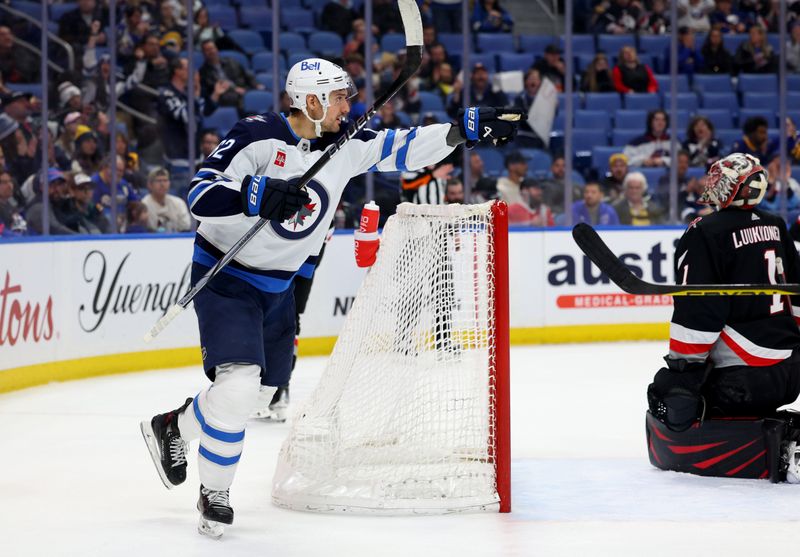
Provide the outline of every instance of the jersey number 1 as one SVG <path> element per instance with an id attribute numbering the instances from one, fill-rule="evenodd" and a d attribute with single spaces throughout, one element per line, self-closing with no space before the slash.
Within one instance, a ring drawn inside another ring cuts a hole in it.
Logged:
<path id="1" fill-rule="evenodd" d="M 767 262 L 768 280 L 771 285 L 778 285 L 777 274 L 776 253 L 774 249 L 764 251 L 764 257 Z M 770 306 L 770 314 L 775 314 L 780 313 L 785 309 L 780 294 L 774 294 L 772 297 L 772 303 Z"/>

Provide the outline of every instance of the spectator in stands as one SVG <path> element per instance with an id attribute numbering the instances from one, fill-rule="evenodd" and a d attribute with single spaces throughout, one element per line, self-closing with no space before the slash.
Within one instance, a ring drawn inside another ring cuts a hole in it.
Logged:
<path id="1" fill-rule="evenodd" d="M 778 146 L 777 142 L 769 140 L 768 133 L 768 124 L 766 118 L 759 116 L 755 116 L 747 119 L 743 126 L 743 135 L 742 139 L 734 143 L 731 148 L 731 152 L 739 152 L 752 155 L 762 161 L 768 161 L 778 153 Z"/>
<path id="2" fill-rule="evenodd" d="M 619 218 L 620 224 L 636 226 L 646 226 L 663 223 L 665 219 L 664 209 L 659 205 L 645 196 L 648 188 L 646 177 L 641 172 L 630 172 L 626 177 L 623 183 L 623 197 L 613 204 Z"/>
<path id="3" fill-rule="evenodd" d="M 652 34 L 658 35 L 667 33 L 670 29 L 670 16 L 665 4 L 665 0 L 653 0 L 651 4 L 651 9 L 646 17 L 646 21 L 642 29 L 645 32 Z"/>
<path id="4" fill-rule="evenodd" d="M 153 23 L 155 24 L 157 32 L 162 36 L 171 32 L 176 32 L 181 36 L 185 35 L 185 24 L 178 20 L 178 8 L 172 0 L 162 0 L 159 7 L 158 15 Z"/>
<path id="5" fill-rule="evenodd" d="M 499 0 L 476 0 L 471 20 L 472 30 L 477 33 L 512 33 L 514 23 L 509 13 L 500 6 Z"/>
<path id="6" fill-rule="evenodd" d="M 123 177 L 130 183 L 137 192 L 143 191 L 147 185 L 147 180 L 146 176 L 141 170 L 138 153 L 131 150 L 127 133 L 122 129 L 118 129 L 116 136 L 116 151 L 118 156 L 122 157 L 125 162 L 125 172 Z"/>
<path id="7" fill-rule="evenodd" d="M 201 131 L 203 118 L 213 113 L 221 96 L 230 88 L 230 81 L 218 81 L 214 84 L 212 93 L 207 97 L 201 96 L 200 75 L 196 70 L 194 76 L 189 76 L 188 59 L 180 58 L 170 62 L 171 82 L 160 90 L 158 105 L 164 153 L 173 184 L 181 194 L 188 188 L 189 177 L 188 144 L 187 146 L 188 98 L 187 94 L 189 84 L 193 83 L 195 98 L 194 115 L 196 120 L 195 129 Z"/>
<path id="8" fill-rule="evenodd" d="M 425 50 L 429 50 L 433 45 L 438 44 L 437 33 L 436 28 L 432 25 L 423 25 L 423 45 L 425 48 Z"/>
<path id="9" fill-rule="evenodd" d="M 705 63 L 700 73 L 727 74 L 733 73 L 733 58 L 730 52 L 725 48 L 721 31 L 715 28 L 710 31 L 701 49 L 701 54 Z"/>
<path id="10" fill-rule="evenodd" d="M 708 204 L 700 203 L 699 200 L 705 188 L 705 184 L 706 176 L 699 179 L 691 179 L 687 181 L 684 188 L 679 191 L 678 198 L 679 204 L 678 209 L 681 222 L 690 223 L 698 217 L 704 216 L 713 212 L 714 208 Z"/>
<path id="11" fill-rule="evenodd" d="M 214 41 L 218 48 L 232 48 L 236 45 L 227 36 L 216 22 L 210 22 L 208 10 L 205 6 L 195 12 L 194 34 L 195 46 L 200 47 L 202 43 L 208 40 Z"/>
<path id="12" fill-rule="evenodd" d="M 533 104 L 536 95 L 541 85 L 541 78 L 538 69 L 531 68 L 525 73 L 524 80 L 524 90 L 513 100 L 513 106 L 522 110 L 527 114 Z M 515 141 L 516 145 L 522 148 L 537 148 L 544 149 L 545 146 L 543 140 L 533 130 L 529 122 L 527 120 L 520 124 L 517 137 Z"/>
<path id="13" fill-rule="evenodd" d="M 247 90 L 257 89 L 263 90 L 264 86 L 256 81 L 255 76 L 234 59 L 225 57 L 220 57 L 218 48 L 213 41 L 209 40 L 202 43 L 201 47 L 204 58 L 204 64 L 199 68 L 202 95 L 208 97 L 219 87 L 218 83 L 226 84 L 224 92 L 218 96 L 217 104 L 221 106 L 235 106 L 242 115 L 244 111 L 244 96 Z"/>
<path id="14" fill-rule="evenodd" d="M 60 128 L 60 132 L 56 140 L 56 144 L 61 148 L 65 155 L 71 159 L 74 155 L 75 151 L 75 138 L 77 127 L 81 122 L 82 116 L 81 112 L 76 111 L 68 113 L 64 116 Z"/>
<path id="15" fill-rule="evenodd" d="M 32 83 L 39 82 L 40 58 L 21 46 L 17 46 L 14 42 L 14 36 L 10 28 L 5 25 L 0 25 L 0 83 Z"/>
<path id="16" fill-rule="evenodd" d="M 800 73 L 800 20 L 795 20 L 791 25 L 789 39 L 786 44 L 786 63 L 788 71 L 795 73 Z"/>
<path id="17" fill-rule="evenodd" d="M 633 0 L 611 0 L 610 6 L 607 2 L 600 3 L 596 8 L 596 18 L 592 28 L 592 33 L 625 34 L 635 33 L 639 29 L 639 24 L 643 19 L 644 14 L 640 2 Z"/>
<path id="18" fill-rule="evenodd" d="M 191 230 L 191 220 L 187 205 L 181 198 L 168 193 L 170 189 L 170 180 L 168 170 L 158 167 L 150 172 L 147 179 L 149 193 L 141 201 L 148 207 L 148 228 L 153 231 L 164 232 L 183 232 Z"/>
<path id="19" fill-rule="evenodd" d="M 586 223 L 593 226 L 602 225 L 619 225 L 619 220 L 618 215 L 612 206 L 603 201 L 603 193 L 599 184 L 594 182 L 589 182 L 584 186 L 583 191 L 582 200 L 574 201 L 572 207 L 572 220 L 573 224 L 582 223 Z"/>
<path id="20" fill-rule="evenodd" d="M 423 60 L 419 72 L 419 76 L 423 82 L 419 85 L 424 89 L 429 90 L 436 89 L 438 84 L 436 75 L 437 68 L 443 64 L 447 63 L 448 57 L 445 47 L 441 43 L 436 43 L 429 48 L 423 55 Z"/>
<path id="21" fill-rule="evenodd" d="M 79 227 L 70 227 L 78 232 L 92 234 L 108 234 L 111 230 L 110 222 L 103 213 L 102 207 L 93 202 L 95 184 L 87 174 L 77 172 L 68 183 L 71 197 L 71 202 L 74 208 L 75 220 Z M 85 229 L 81 232 L 80 228 Z"/>
<path id="22" fill-rule="evenodd" d="M 630 166 L 645 166 L 650 167 L 669 166 L 670 138 L 668 131 L 669 117 L 664 110 L 658 109 L 649 112 L 647 118 L 647 128 L 645 134 L 634 138 L 629 144 L 625 146 L 624 152 Z"/>
<path id="23" fill-rule="evenodd" d="M 365 51 L 366 25 L 363 19 L 359 19 L 353 22 L 353 30 L 351 40 L 345 44 L 342 56 L 345 58 L 349 55 L 356 52 L 360 54 L 363 58 L 365 55 Z M 376 37 L 373 41 L 373 54 L 377 54 L 379 49 L 379 42 Z M 373 37 L 377 31 L 377 27 L 373 25 Z"/>
<path id="24" fill-rule="evenodd" d="M 202 132 L 200 142 L 200 149 L 201 157 L 204 161 L 214 151 L 219 144 L 221 139 L 218 133 L 214 130 L 207 129 Z"/>
<path id="25" fill-rule="evenodd" d="M 96 51 L 91 38 L 83 55 L 83 66 L 84 78 L 82 103 L 92 103 L 98 111 L 107 112 L 110 106 L 110 76 L 111 70 L 110 55 L 106 54 L 97 59 Z M 134 89 L 143 80 L 147 69 L 147 64 L 144 58 L 144 53 L 142 49 L 136 49 L 133 56 L 134 60 L 131 72 L 123 78 L 117 78 L 116 85 L 117 98 Z"/>
<path id="26" fill-rule="evenodd" d="M 678 73 L 691 76 L 695 73 L 699 73 L 703 71 L 704 62 L 702 54 L 695 44 L 695 33 L 690 27 L 682 27 L 679 29 L 678 56 Z M 664 63 L 668 68 L 671 60 L 670 53 L 670 49 L 668 46 L 665 50 Z"/>
<path id="27" fill-rule="evenodd" d="M 532 68 L 538 70 L 542 78 L 549 78 L 559 91 L 563 90 L 564 77 L 565 73 L 565 64 L 561 57 L 561 50 L 557 44 L 551 44 L 545 47 L 544 56 L 533 64 Z"/>
<path id="28" fill-rule="evenodd" d="M 170 76 L 168 61 L 162 54 L 158 35 L 152 33 L 148 33 L 139 46 L 143 54 L 135 53 L 136 64 L 140 59 L 144 59 L 146 63 L 146 70 L 142 79 L 142 83 L 152 88 L 158 88 L 165 85 L 169 82 Z M 132 73 L 134 68 L 130 66 L 125 73 Z"/>
<path id="29" fill-rule="evenodd" d="M 456 177 L 452 177 L 447 180 L 445 188 L 444 204 L 464 204 L 464 190 L 462 181 Z"/>
<path id="30" fill-rule="evenodd" d="M 5 113 L 16 121 L 26 141 L 31 141 L 38 133 L 34 128 L 31 116 L 33 109 L 33 103 L 35 100 L 30 93 L 13 91 L 8 94 L 0 97 L 0 103 Z"/>
<path id="31" fill-rule="evenodd" d="M 79 88 L 71 82 L 66 81 L 58 85 L 59 111 L 59 115 L 65 115 L 71 112 L 78 111 L 82 111 L 82 94 L 80 88 Z"/>
<path id="32" fill-rule="evenodd" d="M 654 93 L 658 91 L 658 84 L 655 79 L 652 71 L 648 65 L 640 63 L 636 50 L 631 46 L 623 46 L 620 51 L 617 64 L 613 70 L 613 79 L 616 90 L 620 93 L 624 94 L 633 92 L 640 93 Z"/>
<path id="33" fill-rule="evenodd" d="M 150 29 L 149 21 L 143 17 L 143 12 L 141 7 L 136 4 L 127 4 L 124 10 L 124 21 L 118 25 L 118 44 L 117 42 L 119 61 L 122 65 L 126 65 L 133 57 L 136 48 Z"/>
<path id="34" fill-rule="evenodd" d="M 621 195 L 623 182 L 628 173 L 628 158 L 622 153 L 614 153 L 609 158 L 609 170 L 603 179 L 602 184 L 604 196 L 608 201 L 613 202 L 617 200 Z"/>
<path id="35" fill-rule="evenodd" d="M 356 11 L 351 6 L 351 0 L 332 0 L 324 6 L 320 19 L 321 29 L 336 33 L 345 39 L 350 32 L 354 21 L 360 17 Z"/>
<path id="36" fill-rule="evenodd" d="M 87 126 L 80 124 L 76 127 L 75 136 L 75 147 L 71 169 L 74 172 L 82 172 L 91 175 L 95 173 L 99 170 L 102 159 L 102 153 L 99 148 L 97 135 Z"/>
<path id="37" fill-rule="evenodd" d="M 734 67 L 741 73 L 776 73 L 778 68 L 778 59 L 772 47 L 768 42 L 766 38 L 766 33 L 763 27 L 759 26 L 752 26 L 748 32 L 749 36 L 749 40 L 742 42 L 737 49 L 734 59 Z"/>
<path id="38" fill-rule="evenodd" d="M 16 184 L 11 174 L 7 171 L 0 168 L 0 235 L 9 235 L 14 231 L 26 228 L 26 224 L 21 214 L 21 206 L 16 194 L 17 190 Z"/>
<path id="39" fill-rule="evenodd" d="M 31 142 L 26 141 L 18 123 L 7 114 L 0 113 L 0 148 L 3 152 L 5 161 L 5 170 L 10 172 L 15 182 L 20 184 L 38 168 L 38 163 L 34 158 L 37 147 L 36 139 L 32 138 Z"/>
<path id="40" fill-rule="evenodd" d="M 102 207 L 105 214 L 109 215 L 112 202 L 111 193 L 111 166 L 112 162 L 116 161 L 116 177 L 117 181 L 116 192 L 117 214 L 123 217 L 126 204 L 130 201 L 139 201 L 139 196 L 131 185 L 124 179 L 125 165 L 123 158 L 115 154 L 108 153 L 103 159 L 100 171 L 91 176 L 91 178 L 95 185 L 92 202 Z"/>
<path id="41" fill-rule="evenodd" d="M 494 91 L 490 82 L 489 73 L 485 66 L 481 62 L 477 62 L 473 65 L 471 76 L 470 103 L 474 106 L 502 107 L 509 105 L 508 100 L 504 92 L 500 91 Z M 461 92 L 463 88 L 462 80 L 458 79 L 454 84 L 454 90 L 447 111 L 450 116 L 454 118 L 462 104 L 461 99 Z"/>
<path id="42" fill-rule="evenodd" d="M 716 9 L 710 13 L 709 20 L 712 28 L 719 30 L 722 33 L 742 33 L 746 31 L 746 25 L 738 11 L 734 11 L 732 0 L 716 0 Z"/>
<path id="43" fill-rule="evenodd" d="M 563 155 L 558 155 L 553 158 L 549 171 L 538 183 L 542 187 L 545 202 L 557 213 L 563 213 L 565 209 L 565 198 L 564 194 L 565 186 L 566 170 L 565 159 Z M 581 196 L 581 192 L 580 188 L 577 184 L 573 184 L 573 191 L 572 196 L 574 200 Z"/>
<path id="44" fill-rule="evenodd" d="M 390 100 L 384 104 L 370 123 L 370 127 L 376 131 L 380 131 L 386 129 L 395 129 L 403 126 L 397 116 L 395 103 L 391 100 Z"/>
<path id="45" fill-rule="evenodd" d="M 127 234 L 140 233 L 149 233 L 154 231 L 148 227 L 149 217 L 149 213 L 147 205 L 140 201 L 129 201 L 125 208 L 123 232 Z"/>
<path id="46" fill-rule="evenodd" d="M 48 195 L 49 205 L 48 209 L 49 217 L 49 233 L 53 235 L 71 235 L 77 233 L 65 225 L 64 220 L 70 217 L 70 202 L 67 184 L 64 174 L 57 169 L 51 168 L 46 171 L 44 178 L 49 182 Z M 26 219 L 31 230 L 38 234 L 44 234 L 44 217 L 43 189 L 41 185 L 42 177 L 37 175 L 34 180 L 35 198 L 25 211 Z"/>
<path id="47" fill-rule="evenodd" d="M 384 35 L 388 33 L 404 33 L 403 26 L 398 4 L 395 0 L 373 0 L 373 25 L 377 26 L 379 35 Z M 362 5 L 362 14 L 365 11 Z"/>
<path id="48" fill-rule="evenodd" d="M 431 0 L 430 5 L 433 23 L 439 33 L 461 33 L 462 27 L 461 0 Z"/>
<path id="49" fill-rule="evenodd" d="M 545 203 L 543 197 L 543 191 L 540 185 L 534 179 L 524 179 L 520 185 L 519 192 L 520 200 L 513 203 L 509 203 L 508 212 L 508 218 L 509 224 L 516 225 L 522 225 L 538 227 L 545 227 L 554 226 L 554 222 L 553 211 Z"/>
<path id="50" fill-rule="evenodd" d="M 516 203 L 524 203 L 520 194 L 520 185 L 527 175 L 528 169 L 528 158 L 518 151 L 514 151 L 506 155 L 504 163 L 507 172 L 507 176 L 500 177 L 497 182 L 497 190 L 499 197 L 509 205 Z"/>
<path id="51" fill-rule="evenodd" d="M 608 59 L 605 53 L 598 52 L 584 73 L 581 80 L 580 90 L 585 93 L 612 92 L 616 91 L 609 65 Z"/>
<path id="52" fill-rule="evenodd" d="M 432 78 L 432 82 L 436 84 L 434 91 L 440 94 L 445 101 L 452 93 L 454 89 L 455 79 L 455 73 L 451 65 L 445 62 L 436 66 L 433 71 Z"/>
<path id="53" fill-rule="evenodd" d="M 715 137 L 715 128 L 712 122 L 704 116 L 695 116 L 691 120 L 687 128 L 686 137 L 682 144 L 682 148 L 688 152 L 690 162 L 690 166 L 696 166 L 707 167 L 717 160 L 721 157 L 722 145 L 720 141 Z"/>
<path id="54" fill-rule="evenodd" d="M 479 152 L 473 150 L 470 152 L 469 163 L 469 189 L 473 196 L 477 193 L 480 188 L 478 186 L 481 181 L 488 181 L 493 182 L 495 181 L 485 176 L 485 169 L 483 160 Z M 478 203 L 490 200 L 488 197 L 480 201 L 471 200 L 472 203 Z M 491 189 L 496 198 L 496 185 L 489 189 Z M 484 187 L 482 191 L 487 190 Z"/>
<path id="55" fill-rule="evenodd" d="M 689 187 L 689 182 L 698 180 L 694 177 L 690 177 L 688 172 L 690 167 L 690 155 L 686 150 L 682 149 L 678 153 L 677 158 L 678 162 L 677 167 L 677 188 L 678 192 L 685 191 L 692 188 Z M 669 205 L 670 199 L 670 172 L 668 171 L 659 177 L 656 185 L 650 192 L 650 198 L 654 201 L 665 207 Z"/>
<path id="56" fill-rule="evenodd" d="M 786 210 L 790 213 L 794 213 L 800 210 L 800 185 L 791 175 L 791 167 L 787 164 L 785 168 L 784 176 L 783 180 L 778 181 L 781 174 L 780 169 L 780 157 L 775 154 L 765 167 L 767 171 L 768 179 L 768 189 L 760 205 L 759 206 L 765 210 L 775 213 L 781 213 L 781 191 L 783 187 L 788 186 L 786 189 Z"/>
<path id="57" fill-rule="evenodd" d="M 82 51 L 92 33 L 92 22 L 99 20 L 100 24 L 96 44 L 105 45 L 108 40 L 103 30 L 108 23 L 107 9 L 98 6 L 96 0 L 78 0 L 77 8 L 64 14 L 59 21 L 58 35 L 75 49 L 78 57 L 82 56 Z"/>
<path id="58" fill-rule="evenodd" d="M 715 6 L 713 0 L 678 0 L 678 4 L 677 8 L 679 14 L 678 27 L 686 27 L 690 29 L 694 32 L 707 32 L 710 28 L 709 14 L 714 10 Z"/>

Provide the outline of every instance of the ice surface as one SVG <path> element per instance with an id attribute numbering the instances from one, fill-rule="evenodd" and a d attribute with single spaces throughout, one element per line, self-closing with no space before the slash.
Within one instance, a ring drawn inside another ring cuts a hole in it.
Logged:
<path id="1" fill-rule="evenodd" d="M 307 514 L 278 509 L 269 502 L 270 482 L 277 452 L 290 424 L 251 423 L 231 498 L 237 518 L 220 542 L 204 538 L 196 533 L 196 457 L 191 458 L 188 482 L 170 492 L 161 485 L 140 435 L 137 422 L 153 414 L 177 407 L 184 398 L 199 391 L 207 382 L 199 368 L 147 372 L 49 385 L 0 396 L 0 554 L 4 556 L 164 556 L 265 557 L 324 556 L 371 557 L 595 555 L 621 556 L 762 555 L 794 551 L 800 516 L 800 486 L 745 480 L 710 479 L 658 471 L 648 464 L 644 440 L 645 389 L 667 347 L 662 342 L 526 347 L 512 350 L 513 512 L 509 515 L 489 514 L 394 518 Z M 324 358 L 301 359 L 293 379 L 293 398 L 298 401 L 309 393 L 326 363 Z"/>

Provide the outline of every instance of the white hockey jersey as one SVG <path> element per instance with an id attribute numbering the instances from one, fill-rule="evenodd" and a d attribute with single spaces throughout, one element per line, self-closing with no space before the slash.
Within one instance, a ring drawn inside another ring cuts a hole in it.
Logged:
<path id="1" fill-rule="evenodd" d="M 266 292 L 279 292 L 287 289 L 296 273 L 310 277 L 343 190 L 350 179 L 367 171 L 401 171 L 419 169 L 439 161 L 453 151 L 445 142 L 451 124 L 436 124 L 407 130 L 362 131 L 343 146 L 306 186 L 312 201 L 289 220 L 279 223 L 272 220 L 246 245 L 223 271 L 238 277 Z M 201 222 L 196 234 L 193 262 L 210 267 L 257 222 L 258 217 L 246 217 L 242 211 L 241 183 L 246 175 L 260 175 L 287 180 L 299 177 L 318 160 L 326 148 L 345 133 L 326 134 L 315 141 L 297 137 L 282 114 L 268 113 L 240 120 L 205 161 L 193 179 L 188 196 L 188 203 L 193 216 Z"/>

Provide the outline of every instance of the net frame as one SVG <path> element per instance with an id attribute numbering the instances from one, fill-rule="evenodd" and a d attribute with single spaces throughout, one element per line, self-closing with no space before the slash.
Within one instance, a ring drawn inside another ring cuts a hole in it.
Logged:
<path id="1" fill-rule="evenodd" d="M 324 452 L 324 443 L 341 432 L 327 422 L 315 423 L 314 408 L 332 408 L 344 415 L 347 411 L 337 407 L 345 393 L 335 394 L 341 383 L 326 383 L 329 370 L 348 358 L 348 347 L 342 339 L 353 336 L 351 318 L 357 316 L 358 295 L 340 336 L 326 371 L 307 405 L 298 410 L 291 432 L 281 450 L 273 484 L 272 500 L 276 505 L 294 510 L 367 514 L 439 514 L 453 512 L 484 511 L 511 512 L 510 476 L 510 382 L 507 207 L 505 203 L 495 201 L 479 205 L 428 205 L 400 204 L 396 217 L 391 217 L 384 232 L 389 235 L 395 219 L 453 219 L 479 217 L 487 219 L 486 267 L 480 269 L 476 254 L 474 265 L 475 281 L 484 280 L 489 293 L 485 308 L 478 308 L 478 293 L 474 294 L 476 319 L 479 311 L 486 310 L 491 327 L 485 336 L 488 359 L 484 400 L 488 409 L 484 458 L 465 452 L 461 459 L 471 463 L 460 465 L 457 473 L 443 475 L 431 491 L 444 493 L 452 486 L 442 485 L 463 480 L 468 485 L 474 477 L 486 478 L 486 467 L 493 467 L 493 493 L 490 501 L 483 490 L 478 497 L 455 495 L 452 502 L 444 494 L 434 497 L 404 498 L 403 489 L 415 494 L 415 478 L 392 484 L 391 494 L 383 500 L 364 487 L 368 482 L 359 476 L 361 469 L 354 467 L 352 483 L 348 477 L 347 489 L 338 485 L 325 485 L 322 489 L 309 478 L 313 475 L 303 465 L 305 445 L 312 447 L 310 451 Z M 410 455 L 391 454 L 395 447 L 389 443 L 377 449 L 393 456 L 391 473 L 404 474 L 403 459 Z M 373 465 L 360 454 L 358 446 L 344 444 L 348 452 L 340 451 L 360 464 Z M 327 463 L 340 474 L 349 467 L 337 460 L 341 453 L 336 453 Z M 419 485 L 436 484 L 436 471 L 429 469 Z M 382 251 L 371 273 L 380 268 L 381 256 L 391 257 Z M 367 276 L 359 293 L 367 287 L 373 277 Z M 352 425 L 354 412 L 350 409 L 350 421 L 339 419 Z M 443 429 L 453 429 L 452 424 L 444 424 Z M 385 375 L 384 380 L 391 382 L 395 378 Z M 366 304 L 376 302 L 367 295 Z M 463 426 L 469 430 L 472 418 Z M 481 279 L 481 269 L 486 271 L 485 279 Z M 376 451 L 374 442 L 368 449 Z M 331 373 L 335 380 L 338 369 Z M 395 498 L 395 489 L 402 494 Z M 315 438 L 323 441 L 313 444 Z M 371 470 L 379 469 L 377 463 Z"/>

